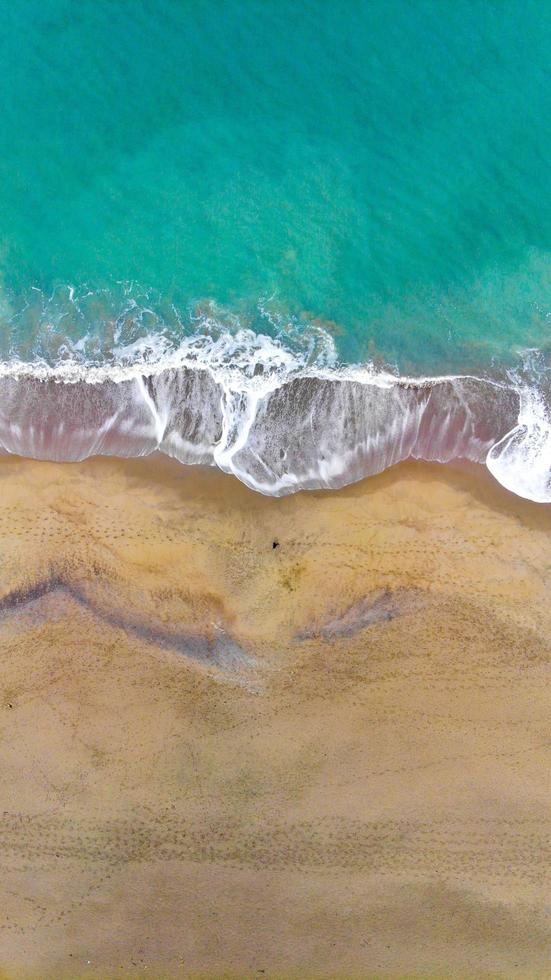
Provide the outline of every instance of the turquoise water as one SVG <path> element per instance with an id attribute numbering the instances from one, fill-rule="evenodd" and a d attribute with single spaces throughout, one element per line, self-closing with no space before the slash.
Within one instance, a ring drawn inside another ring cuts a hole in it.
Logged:
<path id="1" fill-rule="evenodd" d="M 282 494 L 305 488 L 342 486 L 407 458 L 484 461 L 501 484 L 533 500 L 551 502 L 551 6 L 536 0 L 235 0 L 0 0 L 0 451 L 72 461 L 94 454 L 140 455 L 161 450 L 182 462 L 217 465 L 263 493 Z"/>
<path id="2" fill-rule="evenodd" d="M 378 357 L 409 373 L 472 370 L 515 361 L 518 348 L 551 349 L 551 7 L 535 0 L 300 0 L 54 0 L 2 0 L 0 46 L 0 252 L 2 353 L 32 357 L 33 351 L 54 353 L 86 333 L 108 346 L 124 282 L 155 306 L 155 323 L 170 323 L 173 337 L 193 329 L 188 314 L 214 302 L 222 317 L 237 314 L 240 323 L 275 332 L 258 311 L 269 308 L 272 322 L 294 321 L 297 332 L 320 320 L 335 340 L 339 358 L 350 363 Z M 99 295 L 76 316 L 63 294 L 48 308 L 51 292 L 64 284 Z M 152 324 L 128 326 L 131 340 Z"/>

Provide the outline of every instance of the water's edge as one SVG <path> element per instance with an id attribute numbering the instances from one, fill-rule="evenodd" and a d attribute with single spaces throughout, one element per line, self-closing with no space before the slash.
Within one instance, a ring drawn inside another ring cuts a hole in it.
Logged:
<path id="1" fill-rule="evenodd" d="M 297 368 L 284 362 L 250 361 L 246 368 L 204 360 L 194 355 L 148 365 L 89 367 L 67 364 L 56 367 L 18 362 L 0 364 L 0 451 L 37 459 L 76 461 L 95 455 L 137 457 L 160 451 L 182 463 L 218 466 L 258 492 L 279 497 L 302 489 L 337 488 L 382 471 L 407 458 L 439 463 L 462 459 L 486 464 L 498 482 L 518 495 L 541 503 L 551 502 L 551 426 L 538 388 L 466 376 L 404 379 L 370 367 L 333 370 Z"/>

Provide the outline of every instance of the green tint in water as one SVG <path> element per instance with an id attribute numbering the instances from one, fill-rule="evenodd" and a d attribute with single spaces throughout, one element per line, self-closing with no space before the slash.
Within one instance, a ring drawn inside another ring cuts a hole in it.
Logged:
<path id="1" fill-rule="evenodd" d="M 336 322 L 341 356 L 352 361 L 379 352 L 402 367 L 430 373 L 446 367 L 463 368 L 509 356 L 516 346 L 546 346 L 551 305 L 551 8 L 535 0 L 426 0 L 162 0 L 1 0 L 0 261 L 4 292 L 13 302 L 33 284 L 46 291 L 59 281 L 103 287 L 116 280 L 136 280 L 184 306 L 210 297 L 236 311 L 252 309 L 261 297 L 294 314 Z"/>

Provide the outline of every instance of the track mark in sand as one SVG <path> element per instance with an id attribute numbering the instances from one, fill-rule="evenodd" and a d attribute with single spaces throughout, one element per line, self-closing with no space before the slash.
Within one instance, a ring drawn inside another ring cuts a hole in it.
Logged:
<path id="1" fill-rule="evenodd" d="M 82 862 L 88 869 L 101 867 L 107 873 L 130 863 L 190 862 L 267 870 L 305 869 L 382 873 L 431 874 L 433 867 L 442 864 L 456 876 L 468 869 L 473 873 L 499 877 L 506 871 L 512 880 L 546 884 L 546 870 L 539 859 L 548 837 L 545 815 L 538 817 L 481 820 L 474 818 L 466 821 L 443 818 L 362 820 L 336 815 L 311 819 L 250 821 L 237 816 L 230 806 L 222 818 L 205 822 L 205 811 L 195 818 L 167 810 L 152 816 L 139 809 L 130 816 L 114 816 L 99 820 L 82 817 L 69 819 L 61 814 L 31 816 L 7 811 L 0 816 L 1 869 L 17 866 L 18 860 L 32 858 L 36 869 L 56 868 L 57 862 Z"/>

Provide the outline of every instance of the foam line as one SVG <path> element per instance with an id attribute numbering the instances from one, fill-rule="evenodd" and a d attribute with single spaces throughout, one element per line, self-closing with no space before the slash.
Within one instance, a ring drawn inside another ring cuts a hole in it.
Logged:
<path id="1" fill-rule="evenodd" d="M 0 450 L 40 459 L 74 461 L 98 454 L 139 457 L 159 450 L 185 464 L 214 464 L 263 494 L 282 495 L 305 489 L 336 488 L 369 476 L 409 458 L 443 462 L 461 458 L 487 464 L 496 479 L 513 492 L 536 501 L 551 502 L 551 421 L 544 397 L 537 385 L 460 375 L 429 377 L 400 377 L 370 365 L 338 366 L 327 341 L 323 356 L 310 363 L 305 351 L 292 351 L 282 341 L 242 329 L 234 331 L 201 332 L 185 337 L 176 348 L 162 336 L 148 336 L 113 351 L 111 360 L 91 363 L 73 354 L 51 364 L 42 359 L 29 362 L 14 358 L 0 363 Z"/>

